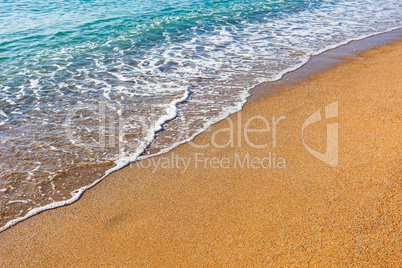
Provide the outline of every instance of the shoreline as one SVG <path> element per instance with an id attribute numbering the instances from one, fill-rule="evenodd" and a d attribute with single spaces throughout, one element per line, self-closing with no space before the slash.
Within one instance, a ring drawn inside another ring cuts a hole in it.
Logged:
<path id="1" fill-rule="evenodd" d="M 396 28 L 386 32 L 371 34 L 367 36 L 363 36 L 347 40 L 331 48 L 327 48 L 315 55 L 310 56 L 309 60 L 297 67 L 289 69 L 278 75 L 279 79 L 260 83 L 248 89 L 248 95 L 242 107 L 246 104 L 273 92 L 278 85 L 284 85 L 293 84 L 304 80 L 318 72 L 324 71 L 329 69 L 338 63 L 345 62 L 340 57 L 358 57 L 359 53 L 372 48 L 376 46 L 383 45 L 390 43 L 395 39 L 402 35 L 402 28 Z M 104 175 L 88 185 L 76 189 L 73 193 L 73 197 L 67 200 L 60 201 L 51 203 L 45 206 L 32 209 L 25 216 L 14 219 L 10 221 L 5 225 L 0 228 L 0 233 L 23 221 L 43 212 L 49 210 L 72 204 L 78 201 L 85 192 L 95 186 L 111 174 L 126 167 L 132 163 L 160 155 L 168 153 L 181 145 L 192 141 L 194 137 L 203 133 L 207 129 L 201 129 L 195 135 L 175 144 L 175 145 L 162 150 L 158 153 L 154 155 L 146 155 L 151 144 L 135 157 L 135 160 L 123 161 L 124 163 L 117 164 L 106 171 Z M 164 125 L 170 123 L 171 119 L 160 125 L 162 129 Z M 213 124 L 218 123 L 233 114 L 232 113 Z M 154 139 L 157 136 L 160 131 L 156 131 Z M 176 104 L 177 108 L 182 101 Z M 131 156 L 126 158 L 133 159 Z"/>
<path id="2" fill-rule="evenodd" d="M 136 177 L 132 169 L 136 169 L 133 166 L 124 168 L 119 171 L 115 172 L 104 179 L 105 186 L 103 190 L 102 187 L 96 187 L 89 191 L 82 198 L 82 202 L 77 202 L 69 206 L 55 210 L 44 213 L 21 223 L 12 228 L 7 230 L 4 232 L 0 233 L 0 239 L 5 241 L 7 236 L 11 240 L 15 240 L 15 242 L 23 238 L 17 234 L 23 234 L 29 237 L 30 235 L 29 229 L 34 226 L 36 226 L 36 232 L 40 233 L 47 233 L 46 230 L 43 230 L 44 226 L 43 225 L 42 230 L 37 230 L 38 226 L 40 226 L 40 222 L 47 222 L 44 218 L 51 217 L 56 220 L 55 223 L 50 224 L 50 228 L 53 230 L 59 230 L 54 234 L 51 235 L 57 235 L 61 236 L 65 235 L 70 231 L 61 230 L 59 226 L 53 226 L 56 224 L 65 224 L 64 222 L 59 220 L 63 217 L 68 217 L 64 216 L 62 210 L 67 211 L 72 218 L 74 218 L 76 223 L 81 222 L 80 219 L 84 219 L 87 214 L 93 214 L 94 211 L 96 211 L 96 207 L 93 203 L 92 206 L 85 207 L 84 202 L 92 202 L 87 200 L 89 200 L 97 198 L 102 201 L 107 202 L 111 206 L 107 206 L 111 210 L 114 202 L 117 202 L 120 208 L 125 208 L 122 210 L 118 209 L 119 211 L 130 210 L 130 206 L 122 203 L 124 198 L 118 198 L 114 201 L 115 200 L 109 200 L 107 193 L 112 193 L 117 194 L 117 197 L 120 195 L 116 192 L 124 192 L 124 190 L 119 187 L 112 189 L 113 184 L 112 180 L 117 178 L 119 184 L 128 186 L 132 182 L 133 176 Z M 178 185 L 172 185 L 172 183 L 169 183 L 169 178 L 175 178 L 182 186 L 185 185 L 188 187 L 186 179 L 192 182 L 194 187 L 195 184 L 197 189 L 205 192 L 205 187 L 210 187 L 206 184 L 208 186 L 198 185 L 196 178 L 201 179 L 200 174 L 194 177 L 188 178 L 184 178 L 184 176 L 180 176 L 180 173 L 176 170 L 165 170 L 166 174 L 162 175 L 160 183 L 163 185 L 171 187 L 170 189 L 175 189 L 170 193 L 174 193 L 177 195 L 181 191 L 175 187 Z M 153 180 L 155 179 L 152 174 L 146 174 L 145 178 L 135 178 L 137 185 L 144 187 L 144 185 L 150 189 L 156 190 L 153 192 L 149 193 L 149 195 L 154 195 L 160 192 L 164 193 L 164 198 L 161 206 L 165 205 L 167 208 L 171 208 L 176 203 L 169 197 L 169 193 L 160 188 L 162 186 L 158 186 L 158 180 Z M 103 227 L 113 229 L 112 231 L 116 233 L 120 233 L 124 231 L 118 230 L 121 223 L 126 227 L 128 226 L 130 222 L 141 220 L 136 218 L 136 214 L 131 211 L 130 213 L 118 212 L 114 212 L 115 216 L 109 217 L 107 221 L 110 224 L 105 224 L 110 227 Z M 321 77 L 332 70 L 337 69 L 342 69 L 342 64 L 346 65 L 350 63 L 356 63 L 365 59 L 355 58 L 348 58 L 349 62 L 347 63 L 343 63 L 337 64 L 332 68 L 319 73 L 313 75 L 306 80 L 300 81 L 295 86 L 300 86 L 300 84 L 306 83 L 310 82 L 318 77 Z M 239 114 L 248 113 L 247 110 L 252 110 L 251 108 L 247 108 L 252 106 L 254 107 L 254 111 L 260 109 L 264 110 L 263 105 L 261 104 L 264 100 L 267 101 L 268 96 L 257 99 L 254 99 L 253 102 L 247 103 L 244 107 L 243 105 L 244 111 L 232 115 L 228 118 L 232 118 L 235 122 L 235 116 Z M 208 178 L 206 180 L 216 187 L 214 189 L 219 192 L 218 186 L 223 186 L 226 190 L 230 188 L 230 183 L 228 180 L 222 179 L 215 183 L 211 180 L 214 175 L 205 174 Z M 297 98 L 290 93 L 298 93 L 296 92 L 291 92 L 286 89 L 284 90 L 279 90 L 271 93 L 270 98 L 281 98 L 277 96 L 285 96 L 289 95 L 288 97 L 291 99 Z M 159 205 L 153 201 L 157 200 L 162 201 L 155 196 L 154 198 L 147 197 L 146 200 L 152 203 L 152 206 L 149 206 L 149 204 L 143 204 L 153 209 L 157 209 Z M 281 97 L 283 104 L 287 109 L 290 114 L 292 114 L 292 111 L 300 109 L 299 105 L 293 108 L 292 108 L 287 104 L 286 99 Z M 187 147 L 187 150 L 189 150 L 191 146 L 184 144 L 172 150 L 171 152 L 176 151 L 180 151 L 180 152 L 185 154 L 186 150 L 182 148 Z M 215 150 L 211 149 L 208 153 L 214 155 L 218 154 L 223 154 L 228 153 L 229 149 L 219 150 Z M 196 142 L 203 141 L 209 134 L 204 132 L 195 138 Z M 363 54 L 369 54 L 373 51 L 384 50 L 387 46 L 381 46 L 375 49 L 363 52 Z M 225 119 L 213 125 L 212 128 L 221 127 L 226 124 Z M 172 226 L 168 225 L 177 231 L 178 226 L 177 225 L 180 221 L 175 220 L 171 220 Z M 280 180 L 270 181 L 274 184 L 280 189 L 287 189 L 280 185 Z M 303 97 L 309 96 L 308 94 L 314 95 L 314 94 L 318 95 L 324 92 L 326 90 L 319 91 L 314 92 L 310 92 Z M 95 226 L 100 224 L 96 220 L 91 218 L 92 219 L 85 219 L 89 222 L 93 223 Z M 70 213 L 75 210 L 78 210 L 81 216 L 72 216 L 75 215 Z M 94 235 L 94 232 L 101 236 L 106 234 L 102 234 L 102 232 L 109 232 L 104 230 L 99 233 L 92 230 L 92 235 Z M 234 171 L 229 171 L 229 175 L 232 176 L 237 177 L 236 172 Z M 147 223 L 147 222 L 143 222 L 139 225 L 137 223 L 132 226 L 140 226 L 144 227 Z M 295 162 L 300 164 L 300 166 L 306 168 L 306 166 L 309 167 L 309 164 Z M 396 46 L 400 46 L 400 41 L 399 43 L 395 43 L 388 45 L 388 47 Z M 137 202 L 141 204 L 140 198 L 137 200 L 132 200 L 129 202 L 135 202 L 131 204 L 131 205 Z M 291 87 L 295 85 L 282 85 L 282 86 L 275 85 L 281 87 Z M 265 153 L 260 153 L 259 157 L 263 157 L 266 155 L 266 151 Z M 231 182 L 233 183 L 238 187 L 244 187 L 235 182 Z M 251 189 L 262 194 L 258 190 L 258 188 L 252 188 Z M 171 247 L 168 252 L 175 254 Z M 256 175 L 260 180 L 261 178 L 262 174 L 256 173 L 260 175 Z M 179 202 L 182 206 L 186 206 L 185 202 Z M 7 240 L 6 244 L 13 244 L 13 242 Z M 194 224 L 194 221 L 188 221 L 187 224 Z M 318 102 L 324 105 L 328 103 L 322 101 Z M 290 166 L 289 169 L 294 172 L 294 167 Z M 279 176 L 278 178 L 283 176 L 283 174 L 277 174 L 274 176 Z M 314 107 L 319 108 L 322 106 L 316 106 L 317 103 L 314 103 Z M 307 170 L 303 170 L 304 174 L 309 174 Z M 187 201 L 191 201 L 191 197 L 187 196 Z M 153 250 L 151 251 L 155 252 L 155 244 L 152 246 Z M 251 178 L 247 178 L 252 181 L 259 179 Z M 212 197 L 207 195 L 204 198 L 209 199 Z M 56 261 L 55 256 L 53 256 L 51 260 Z M 159 248 L 161 249 L 156 249 L 157 251 L 160 250 L 166 253 L 163 249 Z M 220 202 L 215 199 L 214 202 L 221 204 Z M 40 235 L 39 240 L 45 240 Z M 233 200 L 233 195 L 231 198 L 229 195 L 229 200 Z M 202 210 L 203 212 L 208 214 L 207 210 Z M 71 226 L 66 229 L 72 231 Z M 195 219 L 198 217 L 194 216 L 190 219 Z M 163 225 L 164 221 L 161 221 L 159 224 Z M 309 160 L 314 160 L 312 163 L 315 165 L 314 158 Z M 310 180 L 305 177 L 305 182 Z M 236 224 L 231 227 L 236 229 Z M 240 146 L 240 150 L 246 150 Z M 246 195 L 247 191 L 241 191 Z M 187 258 L 191 258 L 182 252 Z M 323 180 L 318 183 L 324 184 Z M 327 170 L 325 171 L 331 173 L 331 170 Z M 292 136 L 292 133 L 285 134 Z M 335 181 L 335 177 L 332 177 L 332 180 Z M 271 223 L 275 219 L 270 219 Z M 221 183 L 221 185 L 216 185 L 217 183 Z M 128 192 L 125 192 L 126 197 L 127 196 Z M 298 184 L 297 182 L 293 181 L 293 183 Z M 102 214 L 107 212 L 101 211 Z M 150 223 L 152 225 L 153 224 L 148 222 L 148 224 L 148 228 Z M 318 147 L 322 145 L 316 144 Z M 201 217 L 205 221 L 206 218 Z M 43 250 L 38 248 L 35 250 Z M 271 99 L 270 101 L 272 105 L 273 104 Z M 235 212 L 238 213 L 238 212 L 235 208 Z M 37 261 L 39 261 L 40 257 L 39 256 Z M 275 109 L 282 109 L 279 107 Z M 201 142 L 202 145 L 206 143 Z M 79 231 L 76 231 L 72 233 L 76 233 Z M 143 237 L 146 241 L 148 239 Z M 73 252 L 75 250 L 70 248 Z M 334 183 L 335 186 L 338 182 Z M 237 239 L 228 239 L 231 240 L 235 240 Z M 5 256 L 2 252 L 1 255 Z M 306 111 L 302 112 L 306 114 Z M 397 151 L 393 153 L 399 153 Z M 197 192 L 193 192 L 194 195 Z M 135 209 L 141 209 L 140 207 Z M 143 210 L 142 213 L 146 213 Z M 132 230 L 134 234 L 136 232 Z M 70 241 L 64 241 L 67 243 Z M 42 246 L 46 246 L 43 243 Z M 145 254 L 144 256 L 150 256 Z M 321 167 L 322 168 L 326 169 L 325 167 Z M 217 196 L 214 197 L 219 199 Z M 207 228 L 210 232 L 212 231 Z M 161 235 L 160 231 L 158 234 Z M 199 253 L 197 250 L 194 251 Z M 229 192 L 225 194 L 230 194 Z M 175 218 L 173 215 L 171 217 Z M 88 228 L 90 226 L 85 226 Z M 29 245 L 32 247 L 34 245 Z M 337 94 L 342 94 L 342 92 L 340 93 Z M 283 205 L 286 207 L 286 205 L 282 204 Z M 267 187 L 266 185 L 263 187 Z M 246 199 L 250 201 L 250 199 Z M 252 209 L 248 208 L 248 210 Z M 212 215 L 208 215 L 211 217 Z M 108 242 L 112 242 L 111 240 Z M 165 257 L 168 255 L 164 255 Z M 56 241 L 51 240 L 54 242 Z M 64 257 L 68 258 L 67 256 Z M 137 258 L 141 259 L 140 257 Z M 242 138 L 239 139 L 242 140 Z M 167 154 L 173 154 L 169 153 Z M 180 223 L 183 224 L 183 222 Z M 349 64 L 352 65 L 354 64 Z M 286 115 L 289 116 L 291 115 Z M 277 119 L 280 117 L 276 118 Z M 212 173 L 214 172 L 209 172 Z M 192 231 L 187 231 L 190 232 Z M 4 248 L 6 247 L 1 247 Z M 108 255 L 110 254 L 105 254 Z M 221 263 L 223 262 L 218 262 Z M 233 238 L 233 234 L 232 237 Z"/>
<path id="3" fill-rule="evenodd" d="M 324 50 L 316 55 L 310 56 L 309 60 L 300 67 L 286 73 L 278 80 L 261 83 L 250 89 L 250 96 L 247 101 L 252 101 L 265 96 L 275 90 L 276 87 L 283 85 L 291 85 L 305 80 L 317 73 L 329 70 L 339 63 L 346 62 L 348 57 L 359 57 L 359 54 L 367 50 L 370 50 L 378 46 L 386 45 L 394 42 L 402 37 L 402 28 L 397 28 L 386 32 L 374 34 L 365 37 L 352 39 L 347 41 L 332 48 Z"/>

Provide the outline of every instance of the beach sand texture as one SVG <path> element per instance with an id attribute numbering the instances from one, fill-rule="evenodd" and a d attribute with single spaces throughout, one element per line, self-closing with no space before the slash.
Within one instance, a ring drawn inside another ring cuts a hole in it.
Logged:
<path id="1" fill-rule="evenodd" d="M 260 267 L 353 266 L 399 267 L 402 263 L 402 109 L 402 42 L 399 41 L 367 51 L 295 85 L 282 85 L 274 92 L 246 104 L 241 112 L 212 126 L 210 130 L 196 137 L 192 144 L 209 145 L 206 149 L 189 144 L 182 145 L 167 154 L 153 158 L 154 163 L 166 163 L 155 170 L 148 160 L 134 164 L 114 173 L 83 195 L 79 201 L 71 205 L 42 213 L 0 233 L 0 266 L 84 267 L 89 266 L 200 267 Z M 307 127 L 304 132 L 304 140 L 307 146 L 321 152 L 325 151 L 327 124 L 339 124 L 339 163 L 335 168 L 316 158 L 306 150 L 302 140 L 302 126 L 306 119 L 317 110 L 321 111 L 322 120 Z M 338 105 L 338 117 L 325 118 L 325 107 L 336 101 Z M 248 132 L 244 136 L 244 129 L 268 128 L 262 118 L 266 118 L 270 128 L 269 132 Z M 279 120 L 276 125 L 276 138 L 273 138 L 272 116 Z M 242 166 L 235 160 L 243 160 L 248 154 L 250 162 Z M 184 170 L 180 158 L 189 161 L 188 168 Z M 231 146 L 218 148 L 229 141 Z M 255 148 L 266 143 L 266 148 Z M 172 164 L 172 159 L 181 163 Z"/>

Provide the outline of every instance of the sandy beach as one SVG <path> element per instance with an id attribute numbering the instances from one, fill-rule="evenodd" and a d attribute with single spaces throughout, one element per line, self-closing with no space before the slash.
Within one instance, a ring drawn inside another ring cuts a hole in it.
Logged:
<path id="1" fill-rule="evenodd" d="M 396 267 L 402 265 L 402 147 L 401 126 L 402 41 L 361 52 L 358 57 L 345 58 L 346 61 L 296 84 L 276 86 L 275 91 L 251 100 L 242 111 L 214 125 L 190 143 L 182 145 L 166 154 L 136 163 L 112 174 L 86 193 L 74 204 L 42 213 L 16 225 L 0 234 L 0 266 L 80 267 L 95 266 L 136 267 L 303 267 L 311 266 Z"/>

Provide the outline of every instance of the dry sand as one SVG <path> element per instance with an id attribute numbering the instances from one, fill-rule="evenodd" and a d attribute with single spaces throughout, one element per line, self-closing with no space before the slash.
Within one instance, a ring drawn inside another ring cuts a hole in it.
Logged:
<path id="1" fill-rule="evenodd" d="M 75 204 L 43 213 L 23 222 L 0 234 L 0 267 L 19 266 L 147 266 L 188 267 L 198 266 L 245 267 L 364 266 L 393 267 L 402 266 L 402 139 L 401 135 L 402 125 L 402 41 L 360 53 L 360 55 L 295 85 L 282 86 L 275 92 L 246 104 L 243 111 L 215 125 L 195 139 L 194 144 L 209 144 L 208 148 L 201 149 L 189 144 L 182 145 L 169 153 L 155 158 L 155 163 L 163 164 L 155 173 L 151 162 L 144 161 L 116 172 L 88 192 Z M 304 135 L 306 144 L 318 151 L 325 152 L 326 124 L 339 124 L 339 164 L 335 167 L 328 165 L 310 154 L 303 145 L 301 131 L 303 123 L 316 110 L 321 110 L 323 120 L 307 127 Z M 339 117 L 325 119 L 324 107 L 338 100 Z M 248 144 L 243 132 L 248 121 L 248 129 L 266 128 L 262 119 L 267 117 L 271 132 L 247 132 Z M 226 127 L 233 127 L 233 147 L 219 148 L 211 144 L 211 140 L 221 145 L 227 142 L 230 132 Z M 184 173 L 182 163 L 179 169 L 169 161 L 182 158 L 191 163 Z M 276 147 L 272 139 L 273 127 L 271 120 L 273 116 L 277 119 L 281 116 L 287 117 L 276 124 Z M 248 153 L 250 162 L 242 167 L 235 160 L 244 160 Z M 266 144 L 267 148 L 257 148 L 249 144 Z M 195 166 L 195 156 L 200 160 L 210 159 Z M 238 136 L 239 126 L 242 133 L 240 140 Z M 255 115 L 261 118 L 250 121 Z M 268 158 L 271 152 L 271 169 Z"/>

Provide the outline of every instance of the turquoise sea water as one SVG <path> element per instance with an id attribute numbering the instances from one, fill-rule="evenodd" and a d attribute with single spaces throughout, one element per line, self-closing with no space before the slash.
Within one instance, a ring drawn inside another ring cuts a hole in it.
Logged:
<path id="1" fill-rule="evenodd" d="M 332 1 L 230 1 L 59 1 L 0 1 L 0 229 L 42 210 L 72 202 L 88 187 L 109 172 L 139 158 L 165 152 L 201 132 L 213 123 L 241 109 L 251 87 L 261 82 L 278 79 L 286 72 L 302 65 L 310 56 L 352 40 L 401 27 L 402 5 L 399 0 L 379 1 L 370 0 Z"/>

